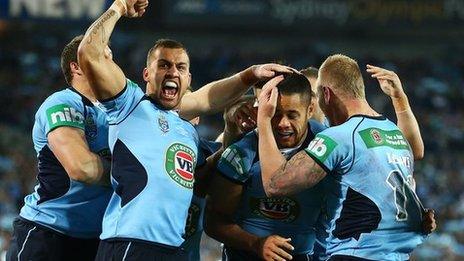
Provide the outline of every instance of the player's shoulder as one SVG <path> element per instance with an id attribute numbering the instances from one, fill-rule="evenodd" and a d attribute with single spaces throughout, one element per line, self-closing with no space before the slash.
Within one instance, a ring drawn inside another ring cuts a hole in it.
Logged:
<path id="1" fill-rule="evenodd" d="M 236 147 L 244 151 L 255 151 L 257 150 L 258 140 L 258 136 L 256 130 L 252 130 L 246 134 L 239 140 L 231 145 L 235 147 Z"/>
<path id="2" fill-rule="evenodd" d="M 200 143 L 199 145 L 202 150 L 209 155 L 213 154 L 214 153 L 220 149 L 222 145 L 222 143 L 214 141 L 210 141 L 202 138 L 200 136 Z"/>
<path id="3" fill-rule="evenodd" d="M 222 157 L 225 159 L 230 159 L 235 160 L 236 157 L 240 158 L 240 161 L 250 163 L 246 165 L 250 165 L 256 155 L 258 146 L 257 133 L 253 130 L 246 134 L 242 138 L 231 145 L 224 150 Z M 234 155 L 234 157 L 230 157 L 230 155 Z"/>
<path id="4" fill-rule="evenodd" d="M 138 84 L 131 80 L 127 78 L 126 79 L 126 87 L 129 88 L 140 88 L 140 86 Z"/>
<path id="5" fill-rule="evenodd" d="M 364 126 L 367 121 L 365 121 L 374 118 L 363 115 L 355 115 L 350 117 L 347 121 L 339 125 L 326 128 L 317 134 L 318 136 L 322 135 L 330 137 L 330 138 L 346 142 L 351 142 L 353 136 L 360 128 L 360 127 Z M 380 118 L 385 119 L 382 115 Z"/>
<path id="6" fill-rule="evenodd" d="M 315 134 L 319 133 L 328 128 L 328 127 L 318 121 L 314 119 L 311 119 L 308 121 L 311 132 L 315 135 Z"/>
<path id="7" fill-rule="evenodd" d="M 57 91 L 48 96 L 44 101 L 43 104 L 46 104 L 60 102 L 67 102 L 65 101 L 74 102 L 79 101 L 81 100 L 81 96 L 76 92 L 78 91 L 74 91 L 70 88 L 66 88 L 59 91 Z"/>
<path id="8" fill-rule="evenodd" d="M 37 111 L 38 115 L 44 111 L 51 111 L 56 110 L 61 111 L 61 110 L 73 108 L 75 110 L 81 110 L 83 106 L 82 97 L 77 92 L 70 89 L 71 88 L 67 88 L 53 93 L 44 100 Z"/>
<path id="9" fill-rule="evenodd" d="M 35 126 L 47 133 L 52 130 L 62 126 L 77 127 L 75 128 L 85 129 L 85 102 L 83 96 L 75 90 L 68 88 L 51 94 L 41 105 L 37 111 L 35 117 Z"/>
<path id="10" fill-rule="evenodd" d="M 233 182 L 241 184 L 245 183 L 249 179 L 251 175 L 250 170 L 252 166 L 257 155 L 257 135 L 255 131 L 252 131 L 244 136 L 241 140 L 238 141 L 226 148 L 222 154 L 217 166 L 220 173 L 226 178 Z"/>

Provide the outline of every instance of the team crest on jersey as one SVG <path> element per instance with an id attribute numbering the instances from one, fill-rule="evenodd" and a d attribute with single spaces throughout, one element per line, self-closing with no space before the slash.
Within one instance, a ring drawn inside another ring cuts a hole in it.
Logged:
<path id="1" fill-rule="evenodd" d="M 377 129 L 371 129 L 370 134 L 373 139 L 375 143 L 380 144 L 382 144 L 383 140 L 382 141 L 382 137 L 380 133 Z"/>
<path id="2" fill-rule="evenodd" d="M 186 239 L 190 237 L 197 231 L 198 227 L 198 221 L 200 217 L 200 207 L 197 205 L 192 203 L 188 211 L 188 216 L 186 224 L 184 239 Z"/>
<path id="3" fill-rule="evenodd" d="M 182 144 L 178 143 L 173 143 L 168 149 L 166 153 L 165 162 L 165 168 L 168 175 L 175 181 L 180 185 L 186 188 L 192 189 L 194 180 L 194 171 L 196 163 L 196 159 L 194 151 L 188 147 Z"/>
<path id="4" fill-rule="evenodd" d="M 293 222 L 298 216 L 300 211 L 298 203 L 294 200 L 290 198 L 284 197 L 279 197 L 275 198 L 250 198 L 250 206 L 252 210 L 253 214 L 263 217 L 268 219 L 281 221 L 286 222 Z"/>
<path id="5" fill-rule="evenodd" d="M 96 126 L 94 118 L 89 114 L 85 120 L 85 133 L 86 137 L 90 139 L 94 139 L 97 135 L 97 126 Z"/>
<path id="6" fill-rule="evenodd" d="M 169 124 L 165 117 L 163 115 L 159 115 L 161 116 L 158 116 L 158 124 L 160 129 L 163 133 L 167 133 L 169 130 Z"/>

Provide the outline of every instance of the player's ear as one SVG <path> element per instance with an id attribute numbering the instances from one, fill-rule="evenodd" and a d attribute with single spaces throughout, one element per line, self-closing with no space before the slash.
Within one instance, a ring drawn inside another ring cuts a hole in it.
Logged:
<path id="1" fill-rule="evenodd" d="M 83 71 L 82 70 L 78 64 L 77 62 L 70 62 L 70 68 L 71 74 L 74 74 L 83 75 Z"/>
<path id="2" fill-rule="evenodd" d="M 191 81 L 192 77 L 191 73 L 189 73 L 188 82 L 188 86 L 191 86 Z"/>
<path id="3" fill-rule="evenodd" d="M 329 104 L 332 92 L 331 94 L 331 92 L 330 88 L 326 87 L 322 87 L 323 95 L 324 102 L 325 104 Z"/>
<path id="4" fill-rule="evenodd" d="M 313 114 L 315 109 L 316 103 L 317 102 L 315 97 L 313 96 L 312 95 L 311 100 L 307 109 L 307 119 L 309 119 Z"/>
<path id="5" fill-rule="evenodd" d="M 148 82 L 149 80 L 149 71 L 147 67 L 146 66 L 143 70 L 143 78 L 145 82 Z"/>

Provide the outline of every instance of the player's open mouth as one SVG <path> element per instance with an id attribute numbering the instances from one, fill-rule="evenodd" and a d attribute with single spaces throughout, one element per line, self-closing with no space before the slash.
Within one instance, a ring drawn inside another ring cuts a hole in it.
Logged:
<path id="1" fill-rule="evenodd" d="M 172 81 L 165 81 L 162 87 L 162 96 L 167 99 L 171 100 L 175 98 L 176 98 L 178 91 L 178 85 L 176 82 Z"/>
<path id="2" fill-rule="evenodd" d="M 282 139 L 286 139 L 290 138 L 293 134 L 293 132 L 279 132 L 278 131 L 277 136 Z"/>

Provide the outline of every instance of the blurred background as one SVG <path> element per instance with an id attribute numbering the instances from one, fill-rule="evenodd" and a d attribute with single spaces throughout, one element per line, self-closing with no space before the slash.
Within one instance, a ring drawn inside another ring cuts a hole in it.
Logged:
<path id="1" fill-rule="evenodd" d="M 143 86 L 142 71 L 148 50 L 158 38 L 172 38 L 183 42 L 189 49 L 194 88 L 239 71 L 253 64 L 280 61 L 299 69 L 309 66 L 318 67 L 329 54 L 342 53 L 357 59 L 363 71 L 367 63 L 385 67 L 398 73 L 419 122 L 425 143 L 425 159 L 416 163 L 415 172 L 418 193 L 425 206 L 435 209 L 439 229 L 424 244 L 414 251 L 414 260 L 464 260 L 464 110 L 462 104 L 464 93 L 464 0 L 409 1 L 395 0 L 222 0 L 152 0 L 143 19 L 132 20 L 122 19 L 111 39 L 113 55 L 128 77 Z M 36 182 L 36 157 L 31 139 L 31 131 L 36 110 L 43 100 L 53 92 L 67 87 L 60 69 L 60 51 L 75 35 L 82 34 L 92 21 L 99 16 L 112 1 L 104 0 L 0 0 L 0 253 L 6 251 L 12 230 L 12 222 L 23 203 L 23 197 L 31 192 Z M 367 97 L 376 110 L 396 121 L 390 101 L 380 90 L 378 84 L 365 74 Z M 214 140 L 223 127 L 222 115 L 204 116 L 198 128 L 201 136 Z M 216 242 L 205 237 L 202 244 L 203 260 L 219 260 L 220 248 Z"/>

